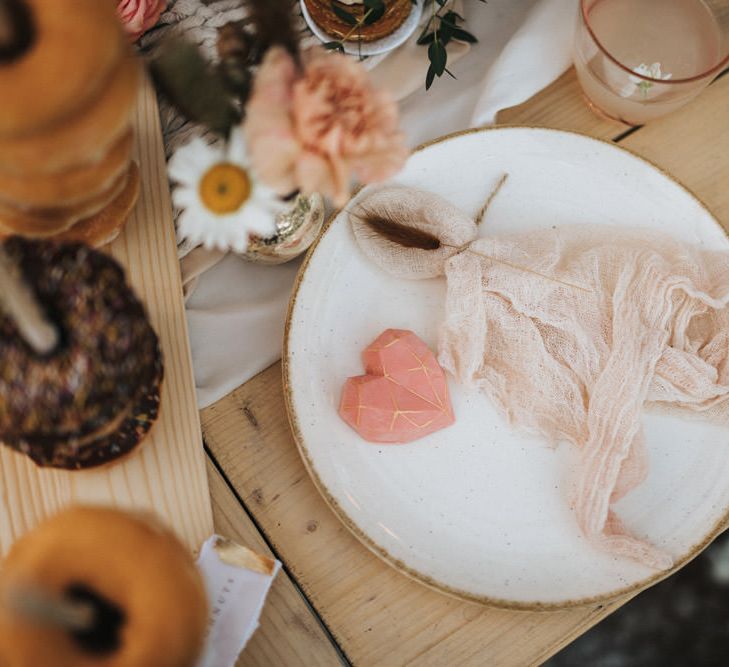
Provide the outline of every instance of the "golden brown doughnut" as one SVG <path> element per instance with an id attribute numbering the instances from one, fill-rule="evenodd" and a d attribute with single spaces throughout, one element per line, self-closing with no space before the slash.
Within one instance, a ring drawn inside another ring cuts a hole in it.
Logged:
<path id="1" fill-rule="evenodd" d="M 158 338 L 148 318 L 144 307 L 126 281 L 124 269 L 110 257 L 83 244 L 30 240 L 15 236 L 4 243 L 3 248 L 10 262 L 60 333 L 60 344 L 44 355 L 33 353 L 20 333 L 14 319 L 0 310 L 0 443 L 29 457 L 38 465 L 72 469 L 93 467 L 115 460 L 140 445 L 155 423 L 159 408 L 163 366 Z"/>
<path id="2" fill-rule="evenodd" d="M 107 0 L 20 0 L 31 13 L 32 36 L 29 47 L 15 57 L 6 57 L 0 60 L 0 137 L 17 137 L 31 134 L 58 122 L 84 108 L 103 87 L 106 80 L 118 63 L 125 47 L 123 31 L 114 11 L 113 3 Z"/>
<path id="3" fill-rule="evenodd" d="M 0 201 L 11 206 L 26 208 L 60 207 L 74 204 L 104 192 L 128 168 L 133 146 L 133 133 L 131 128 L 109 148 L 100 161 L 87 164 L 51 174 L 45 173 L 7 174 L 0 171 Z"/>
<path id="4" fill-rule="evenodd" d="M 352 26 L 337 16 L 333 10 L 332 5 L 337 6 L 359 20 L 367 10 L 364 4 L 354 4 L 350 5 L 332 0 L 305 0 L 306 7 L 312 20 L 321 27 L 324 32 L 333 37 L 350 41 L 372 42 L 382 38 L 392 33 L 404 23 L 412 10 L 412 0 L 391 0 L 387 2 L 385 12 L 382 17 L 370 25 L 363 25 L 354 30 Z"/>
<path id="5" fill-rule="evenodd" d="M 94 216 L 80 221 L 64 232 L 52 238 L 64 242 L 79 241 L 98 248 L 115 240 L 126 222 L 138 199 L 140 181 L 139 176 L 139 170 L 136 163 L 132 162 L 129 171 L 129 178 L 125 188 L 108 206 Z"/>
<path id="6" fill-rule="evenodd" d="M 109 148 L 112 143 L 128 130 L 140 81 L 141 68 L 136 58 L 129 53 L 108 78 L 108 84 L 94 101 L 62 124 L 23 138 L 0 138 L 0 169 L 21 175 L 28 172 L 45 173 L 60 171 L 99 160 Z"/>
<path id="7" fill-rule="evenodd" d="M 208 616 L 208 602 L 203 580 L 190 555 L 174 535 L 151 516 L 100 507 L 76 507 L 65 510 L 42 523 L 15 543 L 4 562 L 0 581 L 0 592 L 6 594 L 23 586 L 36 587 L 45 595 L 90 604 L 98 621 L 90 632 L 72 633 L 53 626 L 35 623 L 27 617 L 0 608 L 0 666 L 14 667 L 194 667 L 202 651 Z"/>
<path id="8" fill-rule="evenodd" d="M 101 193 L 68 207 L 29 209 L 25 211 L 0 202 L 0 231 L 6 234 L 10 233 L 39 238 L 46 238 L 60 233 L 68 229 L 78 221 L 95 215 L 113 201 L 126 187 L 129 177 L 129 172 L 125 172 L 114 181 L 111 186 Z"/>

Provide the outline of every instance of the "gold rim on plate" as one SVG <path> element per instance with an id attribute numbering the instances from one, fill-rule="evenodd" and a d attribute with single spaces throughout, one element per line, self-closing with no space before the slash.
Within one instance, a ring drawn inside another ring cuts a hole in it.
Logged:
<path id="1" fill-rule="evenodd" d="M 723 515 L 701 541 L 696 544 L 668 570 L 654 574 L 634 584 L 605 594 L 553 603 L 536 601 L 524 602 L 473 594 L 444 584 L 408 566 L 370 538 L 349 516 L 330 492 L 317 473 L 305 444 L 292 401 L 292 389 L 289 375 L 289 343 L 293 313 L 298 295 L 307 269 L 320 242 L 348 203 L 331 214 L 325 223 L 319 235 L 308 251 L 296 277 L 286 316 L 282 360 L 282 376 L 286 408 L 293 436 L 305 466 L 318 491 L 337 517 L 362 544 L 396 570 L 412 579 L 433 589 L 458 599 L 504 609 L 523 611 L 554 611 L 608 602 L 629 594 L 635 594 L 661 581 L 674 573 L 696 557 L 726 528 L 729 521 L 729 506 L 725 508 Z M 705 203 L 686 186 L 664 169 L 642 156 L 620 145 L 579 132 L 534 126 L 516 125 L 505 125 L 490 127 L 469 129 L 448 134 L 420 145 L 412 153 L 418 153 L 432 146 L 467 135 L 495 131 L 524 130 L 536 130 L 574 135 L 610 146 L 644 162 L 677 185 L 703 208 L 729 240 L 729 235 Z M 350 202 L 360 192 L 361 186 L 352 195 Z"/>

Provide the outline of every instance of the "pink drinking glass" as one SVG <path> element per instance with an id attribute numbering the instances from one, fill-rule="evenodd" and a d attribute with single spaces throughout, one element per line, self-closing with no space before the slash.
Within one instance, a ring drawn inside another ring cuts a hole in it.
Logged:
<path id="1" fill-rule="evenodd" d="M 680 108 L 697 95 L 729 64 L 729 0 L 581 0 L 575 41 L 574 58 L 577 75 L 588 103 L 594 111 L 631 125 L 639 125 Z"/>

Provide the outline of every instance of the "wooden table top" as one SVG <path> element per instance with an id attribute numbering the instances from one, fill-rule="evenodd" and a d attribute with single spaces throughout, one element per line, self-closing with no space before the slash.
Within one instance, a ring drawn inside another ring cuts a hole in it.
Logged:
<path id="1" fill-rule="evenodd" d="M 262 552 L 275 555 L 283 564 L 264 609 L 261 625 L 241 656 L 238 665 L 453 665 L 523 666 L 540 664 L 628 600 L 557 612 L 514 612 L 487 608 L 447 597 L 406 578 L 375 557 L 348 532 L 320 497 L 303 466 L 288 427 L 283 398 L 280 367 L 277 363 L 201 413 L 216 531 Z M 499 114 L 498 124 L 546 126 L 580 132 L 621 144 L 654 162 L 692 190 L 729 230 L 729 125 L 726 121 L 729 104 L 729 76 L 720 77 L 694 101 L 676 113 L 637 129 L 593 116 L 584 103 L 572 69 L 553 84 L 524 104 Z"/>

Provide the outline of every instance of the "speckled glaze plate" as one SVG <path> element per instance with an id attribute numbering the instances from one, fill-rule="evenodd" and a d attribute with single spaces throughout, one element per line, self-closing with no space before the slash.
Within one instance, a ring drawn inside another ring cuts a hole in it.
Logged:
<path id="1" fill-rule="evenodd" d="M 370 42 L 364 42 L 348 41 L 343 44 L 344 50 L 347 54 L 361 56 L 370 56 L 384 54 L 400 46 L 413 34 L 419 23 L 423 9 L 423 0 L 418 0 L 417 4 L 414 4 L 410 13 L 404 22 L 392 33 L 380 39 Z M 304 0 L 300 0 L 300 4 L 302 15 L 310 29 L 319 40 L 325 43 L 337 39 L 324 31 L 312 18 Z"/>
<path id="2" fill-rule="evenodd" d="M 483 395 L 467 392 L 450 378 L 456 425 L 407 445 L 376 445 L 365 442 L 338 417 L 337 406 L 345 378 L 362 373 L 360 353 L 384 328 L 411 328 L 433 348 L 444 305 L 445 281 L 399 281 L 384 274 L 360 253 L 344 215 L 333 217 L 302 267 L 290 307 L 284 354 L 284 380 L 290 420 L 301 454 L 319 490 L 342 521 L 369 548 L 405 574 L 454 596 L 509 608 L 556 609 L 609 599 L 654 583 L 668 574 L 600 552 L 582 538 L 569 508 L 568 495 L 577 464 L 577 451 L 565 444 L 552 449 L 538 439 L 514 434 Z M 577 134 L 534 128 L 503 128 L 462 133 L 447 137 L 416 152 L 395 182 L 432 191 L 474 214 L 502 172 L 510 177 L 492 204 L 482 228 L 483 235 L 581 223 L 650 227 L 707 247 L 729 249 L 728 237 L 710 213 L 690 192 L 650 163 L 616 146 Z M 668 415 L 645 414 L 644 427 L 650 458 L 649 478 L 615 506 L 630 530 L 672 553 L 679 567 L 700 552 L 729 519 L 729 428 Z"/>

